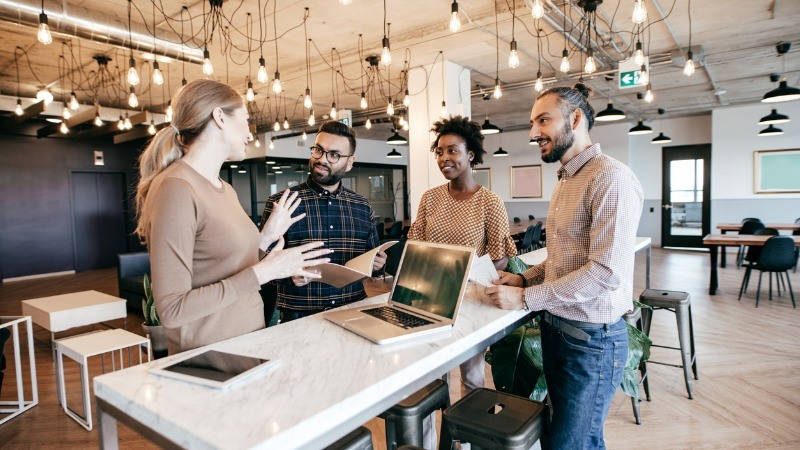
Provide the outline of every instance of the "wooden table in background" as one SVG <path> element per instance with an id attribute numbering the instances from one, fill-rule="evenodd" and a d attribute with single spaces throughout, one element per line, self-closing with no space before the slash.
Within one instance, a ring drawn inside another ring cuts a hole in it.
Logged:
<path id="1" fill-rule="evenodd" d="M 777 230 L 787 230 L 791 231 L 800 230 L 800 224 L 792 223 L 771 223 L 764 226 L 768 228 L 773 228 Z M 724 236 L 728 231 L 733 231 L 740 232 L 743 224 L 741 223 L 721 223 L 716 226 Z M 720 259 L 720 267 L 725 268 L 726 266 L 726 247 L 722 244 Z"/>
<path id="2" fill-rule="evenodd" d="M 525 233 L 525 232 L 529 226 L 535 226 L 538 222 L 542 222 L 542 229 L 544 230 L 546 222 L 546 217 L 544 217 L 531 220 L 524 220 L 518 223 L 514 223 L 513 221 L 509 221 L 509 229 L 512 236 Z"/>
<path id="3" fill-rule="evenodd" d="M 718 271 L 717 266 L 718 248 L 728 246 L 763 246 L 767 240 L 774 236 L 764 235 L 736 235 L 714 234 L 709 234 L 703 238 L 703 244 L 709 248 L 710 254 L 711 269 L 709 284 L 709 295 L 715 295 L 718 287 Z M 800 236 L 790 236 L 794 241 L 796 247 L 800 247 Z"/>

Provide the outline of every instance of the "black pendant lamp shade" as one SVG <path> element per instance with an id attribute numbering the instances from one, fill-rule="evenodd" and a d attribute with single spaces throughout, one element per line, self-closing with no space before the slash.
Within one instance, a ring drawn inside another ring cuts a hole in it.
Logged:
<path id="1" fill-rule="evenodd" d="M 642 120 L 639 120 L 637 124 L 633 127 L 629 129 L 629 135 L 633 135 L 648 134 L 653 132 L 652 128 L 646 125 L 644 125 Z"/>
<path id="2" fill-rule="evenodd" d="M 777 128 L 773 125 L 769 125 L 768 127 L 762 130 L 757 134 L 760 136 L 771 136 L 782 135 L 784 131 L 778 128 Z"/>
<path id="3" fill-rule="evenodd" d="M 595 121 L 607 122 L 619 120 L 623 119 L 626 117 L 625 113 L 621 110 L 614 108 L 613 103 L 609 102 L 606 109 L 599 112 L 595 117 Z"/>
<path id="4" fill-rule="evenodd" d="M 496 157 L 505 157 L 509 155 L 507 151 L 503 150 L 502 147 L 499 147 L 499 149 L 493 153 L 493 156 Z"/>
<path id="5" fill-rule="evenodd" d="M 763 102 L 771 103 L 788 101 L 800 99 L 800 89 L 788 86 L 786 80 L 784 79 L 780 81 L 780 82 L 778 87 L 766 93 L 761 100 Z"/>
<path id="6" fill-rule="evenodd" d="M 538 140 L 532 139 L 529 140 L 529 145 L 534 146 L 538 146 L 539 144 Z"/>
<path id="7" fill-rule="evenodd" d="M 487 117 L 481 127 L 481 134 L 487 135 L 488 134 L 495 134 L 500 133 L 501 130 L 495 125 L 490 122 L 488 118 Z"/>
<path id="8" fill-rule="evenodd" d="M 387 139 L 386 143 L 390 145 L 407 145 L 408 143 L 407 139 L 406 139 L 397 133 L 396 130 L 393 130 L 393 134 Z"/>
<path id="9" fill-rule="evenodd" d="M 672 142 L 672 139 L 661 132 L 658 136 L 651 140 L 651 143 L 655 145 L 663 144 Z"/>
<path id="10" fill-rule="evenodd" d="M 388 157 L 386 158 L 401 158 L 402 156 L 402 154 L 397 151 L 397 150 L 393 148 L 386 156 Z"/>
<path id="11" fill-rule="evenodd" d="M 772 109 L 770 113 L 759 120 L 758 125 L 764 125 L 777 124 L 789 122 L 790 120 L 789 116 L 782 114 L 778 113 L 776 109 Z"/>

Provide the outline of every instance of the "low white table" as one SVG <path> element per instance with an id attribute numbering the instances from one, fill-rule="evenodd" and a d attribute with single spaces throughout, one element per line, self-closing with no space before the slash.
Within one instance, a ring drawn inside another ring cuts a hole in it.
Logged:
<path id="1" fill-rule="evenodd" d="M 51 343 L 55 337 L 55 333 L 77 327 L 84 326 L 117 319 L 125 319 L 127 315 L 126 308 L 126 300 L 96 291 L 90 290 L 54 296 L 26 300 L 22 301 L 22 314 L 31 316 L 34 323 L 51 332 Z"/>
<path id="2" fill-rule="evenodd" d="M 278 366 L 269 374 L 228 390 L 219 390 L 154 375 L 147 370 L 154 365 L 169 363 L 171 357 L 100 376 L 94 379 L 101 448 L 118 448 L 117 425 L 118 420 L 163 447 L 204 448 L 320 449 L 330 444 L 486 348 L 530 319 L 529 312 L 501 310 L 478 301 L 472 288 L 462 303 L 454 329 L 442 335 L 395 346 L 379 346 L 328 321 L 318 314 L 227 340 L 205 347 L 218 350 L 278 360 Z M 353 306 L 387 301 L 387 293 L 358 303 Z"/>
<path id="3" fill-rule="evenodd" d="M 11 338 L 13 342 L 14 362 L 17 392 L 17 400 L 13 401 L 0 401 L 0 414 L 10 414 L 0 420 L 0 425 L 12 419 L 38 404 L 38 389 L 36 375 L 36 369 L 34 352 L 33 333 L 31 318 L 24 316 L 0 316 L 0 328 L 11 328 Z M 26 326 L 30 373 L 30 380 L 32 396 L 31 400 L 25 400 L 23 377 L 22 374 L 22 366 L 23 360 L 20 353 L 20 344 L 19 327 L 22 323 Z M 4 408 L 8 406 L 12 406 L 15 408 Z"/>

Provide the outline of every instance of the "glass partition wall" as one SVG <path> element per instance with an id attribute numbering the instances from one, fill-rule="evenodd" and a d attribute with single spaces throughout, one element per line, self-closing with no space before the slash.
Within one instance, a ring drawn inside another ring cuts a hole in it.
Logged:
<path id="1" fill-rule="evenodd" d="M 258 223 L 268 197 L 285 189 L 305 182 L 308 176 L 308 160 L 281 158 L 259 158 L 227 163 L 220 170 L 220 177 L 232 185 L 244 210 L 254 222 Z M 357 162 L 342 180 L 343 186 L 366 197 L 374 209 L 377 219 L 382 222 L 385 217 L 400 220 L 408 218 L 408 198 L 406 182 L 406 166 L 363 163 Z"/>

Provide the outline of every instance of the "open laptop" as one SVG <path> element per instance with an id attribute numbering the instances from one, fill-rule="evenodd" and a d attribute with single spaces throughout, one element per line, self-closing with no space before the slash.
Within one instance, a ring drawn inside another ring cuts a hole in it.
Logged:
<path id="1" fill-rule="evenodd" d="M 326 319 L 377 344 L 389 344 L 452 329 L 465 291 L 475 248 L 408 240 L 405 245 L 388 303 L 334 311 L 324 313 Z"/>

